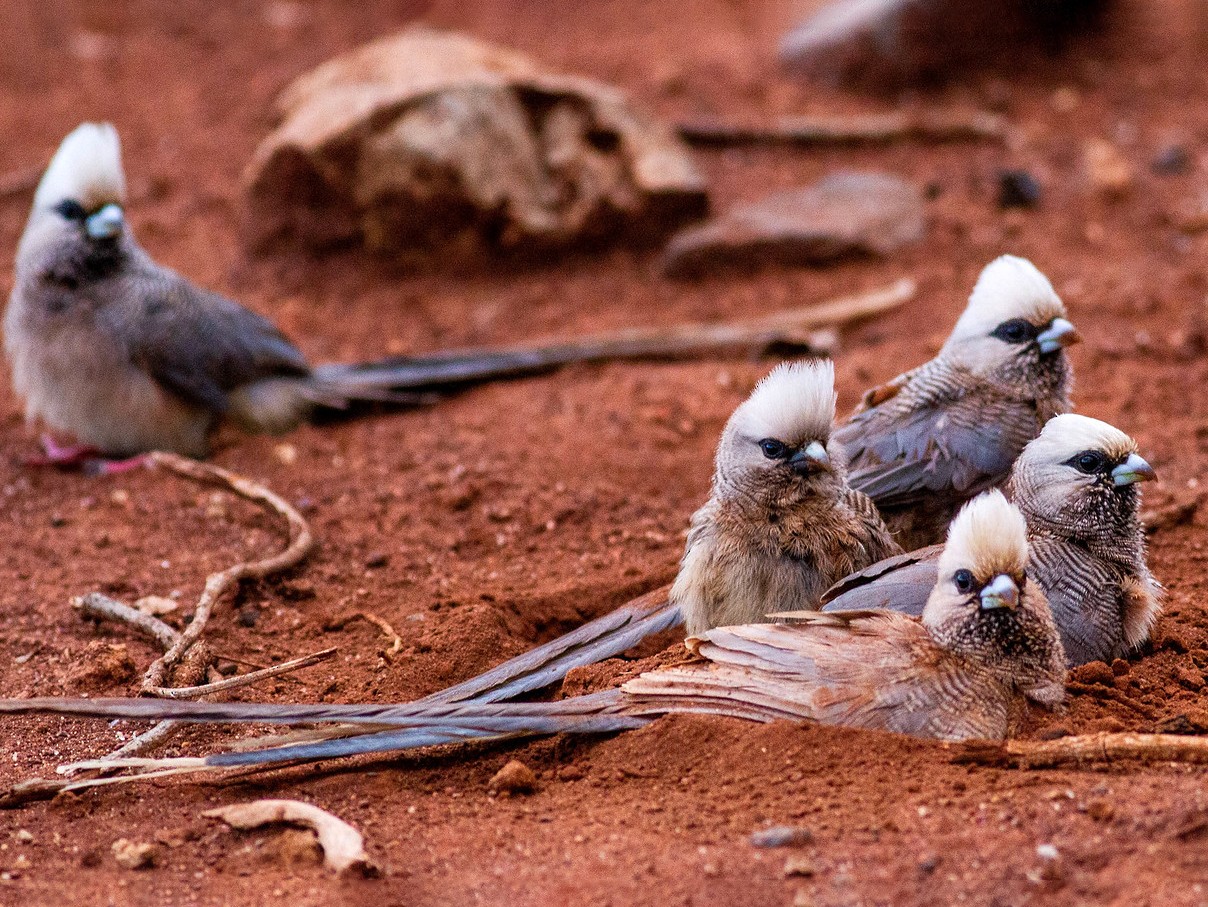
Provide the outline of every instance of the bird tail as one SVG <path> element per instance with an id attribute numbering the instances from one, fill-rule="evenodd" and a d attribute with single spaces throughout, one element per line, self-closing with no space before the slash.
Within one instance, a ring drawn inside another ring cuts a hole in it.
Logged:
<path id="1" fill-rule="evenodd" d="M 261 737 L 252 743 L 264 745 L 251 749 L 245 747 L 204 757 L 109 759 L 82 762 L 63 767 L 64 771 L 131 769 L 137 774 L 83 780 L 71 786 L 71 790 L 145 777 L 241 767 L 269 768 L 302 762 L 471 741 L 494 742 L 560 733 L 607 733 L 644 726 L 652 717 L 624 715 L 624 693 L 615 689 L 571 699 L 546 703 L 481 703 L 434 705 L 421 709 L 412 704 L 391 706 L 333 705 L 290 705 L 247 703 L 211 703 L 174 700 L 41 698 L 0 701 L 0 713 L 51 713 L 111 719 L 175 720 L 193 723 L 253 722 L 260 724 L 288 725 L 336 722 L 329 738 L 297 741 L 297 736 L 281 745 L 279 737 Z"/>
<path id="2" fill-rule="evenodd" d="M 513 658 L 478 676 L 420 700 L 416 705 L 464 702 L 501 702 L 561 681 L 574 668 L 590 665 L 621 654 L 649 636 L 682 624 L 683 620 L 679 607 L 667 602 L 668 585 L 640 597 L 560 637 Z"/>

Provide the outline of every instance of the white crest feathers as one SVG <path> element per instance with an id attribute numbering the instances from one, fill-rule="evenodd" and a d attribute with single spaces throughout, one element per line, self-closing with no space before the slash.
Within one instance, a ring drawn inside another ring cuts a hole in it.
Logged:
<path id="1" fill-rule="evenodd" d="M 939 572 L 942 581 L 960 569 L 970 569 L 981 582 L 1000 574 L 1017 575 L 1026 569 L 1028 555 L 1025 520 L 1021 512 L 997 489 L 979 495 L 963 507 L 949 527 L 947 542 L 940 559 Z"/>
<path id="2" fill-rule="evenodd" d="M 1048 278 L 1027 259 L 1011 255 L 1002 255 L 991 262 L 983 269 L 970 296 L 968 303 L 953 331 L 952 338 L 959 339 L 988 333 L 1005 321 L 1021 318 L 1039 326 L 1066 315 L 1065 307 Z"/>
<path id="3" fill-rule="evenodd" d="M 774 438 L 789 443 L 798 443 L 805 439 L 826 441 L 829 437 L 836 406 L 833 363 L 828 359 L 781 363 L 759 382 L 750 396 L 734 413 L 730 423 L 752 439 Z"/>
<path id="4" fill-rule="evenodd" d="M 1098 450 L 1114 459 L 1126 457 L 1137 450 L 1136 442 L 1123 431 L 1105 422 L 1079 414 L 1068 413 L 1055 416 L 1046 423 L 1040 434 L 1027 445 L 1020 458 L 1025 461 L 1062 462 L 1084 450 Z"/>
<path id="5" fill-rule="evenodd" d="M 125 183 L 121 160 L 120 142 L 116 129 L 109 123 L 83 123 L 67 135 L 52 158 L 37 188 L 34 201 L 35 208 L 47 208 L 67 199 L 75 200 L 89 210 L 108 203 L 122 204 L 125 199 Z"/>

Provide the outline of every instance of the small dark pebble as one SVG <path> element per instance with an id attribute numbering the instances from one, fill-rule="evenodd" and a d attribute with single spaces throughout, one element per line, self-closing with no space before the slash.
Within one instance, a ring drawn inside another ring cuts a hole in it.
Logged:
<path id="1" fill-rule="evenodd" d="M 998 206 L 1003 209 L 1012 208 L 1031 208 L 1036 206 L 1041 199 L 1042 191 L 1039 183 L 1029 172 L 1022 170 L 1000 171 L 998 178 Z"/>
<path id="2" fill-rule="evenodd" d="M 921 872 L 928 875 L 932 874 L 938 867 L 940 860 L 939 856 L 935 854 L 929 854 L 920 860 L 918 865 Z"/>
<path id="3" fill-rule="evenodd" d="M 813 842 L 813 833 L 808 828 L 784 826 L 774 826 L 753 832 L 749 839 L 751 845 L 760 848 L 773 848 L 805 845 Z"/>
<path id="4" fill-rule="evenodd" d="M 255 627 L 260 616 L 260 609 L 252 605 L 248 605 L 239 609 L 237 617 L 239 624 L 244 627 L 250 628 Z"/>
<path id="5" fill-rule="evenodd" d="M 1163 149 L 1156 155 L 1151 164 L 1152 170 L 1156 173 L 1164 175 L 1175 175 L 1185 173 L 1190 169 L 1191 162 L 1189 152 L 1182 145 L 1172 145 Z"/>
<path id="6" fill-rule="evenodd" d="M 389 555 L 385 553 L 374 553 L 365 559 L 365 567 L 369 569 L 375 569 L 387 566 L 389 562 Z"/>
<path id="7" fill-rule="evenodd" d="M 58 514 L 53 514 L 50 519 L 50 527 L 59 528 L 67 525 L 68 521 L 66 518 Z"/>

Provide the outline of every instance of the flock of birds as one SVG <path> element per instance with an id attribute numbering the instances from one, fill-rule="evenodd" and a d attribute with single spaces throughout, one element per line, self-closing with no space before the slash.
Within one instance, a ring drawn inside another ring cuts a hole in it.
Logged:
<path id="1" fill-rule="evenodd" d="M 1080 339 L 1050 281 L 1027 260 L 1003 255 L 984 268 L 948 340 L 934 359 L 866 393 L 855 413 L 836 427 L 833 363 L 825 360 L 777 366 L 736 410 L 721 433 L 710 499 L 693 517 L 680 571 L 665 603 L 602 618 L 468 682 L 416 702 L 393 705 L 309 705 L 47 698 L 0 701 L 0 711 L 318 726 L 284 744 L 273 735 L 203 759 L 131 760 L 136 773 L 274 764 L 474 739 L 504 739 L 563 731 L 602 732 L 637 726 L 670 711 L 706 712 L 762 720 L 791 718 L 947 739 L 1004 739 L 1015 730 L 1029 700 L 1050 709 L 1063 702 L 1067 667 L 1125 656 L 1146 641 L 1160 608 L 1161 588 L 1147 570 L 1138 485 L 1156 476 L 1127 433 L 1070 410 L 1071 368 L 1064 349 Z M 77 440 L 78 448 L 47 447 L 47 460 L 120 467 L 154 448 L 204 456 L 214 428 L 229 421 L 255 431 L 287 431 L 318 408 L 362 400 L 408 400 L 396 381 L 402 360 L 312 368 L 270 322 L 156 264 L 137 244 L 123 220 L 124 184 L 117 136 L 111 126 L 84 124 L 64 140 L 41 181 L 17 255 L 15 284 L 4 321 L 6 350 L 29 417 Z M 549 702 L 505 701 L 558 679 L 572 667 L 622 652 L 640 637 L 683 621 L 692 658 L 599 693 Z"/>

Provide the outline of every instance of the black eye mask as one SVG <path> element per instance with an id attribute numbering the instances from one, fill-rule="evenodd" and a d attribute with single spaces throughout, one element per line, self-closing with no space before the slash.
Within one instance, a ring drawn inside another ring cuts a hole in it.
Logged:
<path id="1" fill-rule="evenodd" d="M 1010 344 L 1022 344 L 1034 342 L 1042 329 L 1023 319 L 1011 319 L 1001 324 L 989 335 Z"/>

